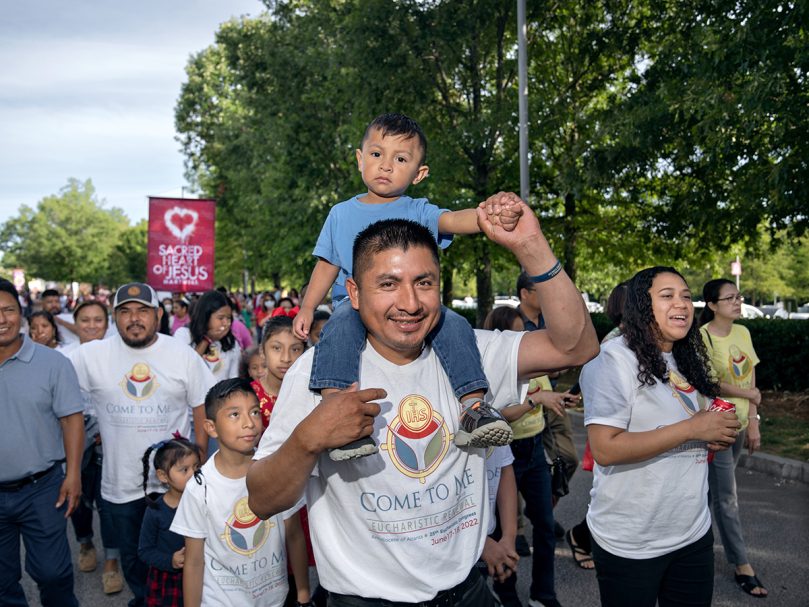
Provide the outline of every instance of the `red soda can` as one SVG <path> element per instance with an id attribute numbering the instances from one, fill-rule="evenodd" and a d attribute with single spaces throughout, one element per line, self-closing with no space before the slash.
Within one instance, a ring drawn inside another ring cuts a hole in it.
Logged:
<path id="1" fill-rule="evenodd" d="M 729 412 L 736 413 L 736 408 L 734 404 L 717 397 L 713 401 L 707 409 L 708 411 Z M 708 463 L 712 463 L 714 456 L 714 452 L 708 452 Z"/>
<path id="2" fill-rule="evenodd" d="M 730 412 L 734 413 L 736 412 L 736 408 L 734 404 L 717 397 L 706 410 L 711 411 Z"/>

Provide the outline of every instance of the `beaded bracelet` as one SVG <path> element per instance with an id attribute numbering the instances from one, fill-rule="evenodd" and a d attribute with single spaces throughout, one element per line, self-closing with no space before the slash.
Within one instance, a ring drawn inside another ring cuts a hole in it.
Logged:
<path id="1" fill-rule="evenodd" d="M 541 283 L 547 281 L 551 279 L 561 272 L 562 268 L 561 262 L 557 260 L 554 266 L 548 271 L 542 274 L 533 276 L 528 276 L 529 280 L 534 283 Z"/>

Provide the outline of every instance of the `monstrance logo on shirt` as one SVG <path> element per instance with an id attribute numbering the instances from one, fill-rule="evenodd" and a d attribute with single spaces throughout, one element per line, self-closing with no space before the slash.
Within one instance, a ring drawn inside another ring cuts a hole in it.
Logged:
<path id="1" fill-rule="evenodd" d="M 669 370 L 669 382 L 672 388 L 672 394 L 681 404 L 686 412 L 692 416 L 705 407 L 704 397 L 683 377 L 673 370 Z"/>
<path id="2" fill-rule="evenodd" d="M 442 416 L 434 410 L 427 399 L 419 395 L 412 394 L 403 398 L 400 402 L 397 415 L 389 425 L 386 440 L 381 446 L 383 450 L 387 451 L 394 466 L 403 474 L 411 478 L 417 478 L 422 483 L 426 483 L 426 478 L 435 471 L 446 455 L 453 436 L 450 432 Z"/>
<path id="3" fill-rule="evenodd" d="M 246 496 L 237 501 L 231 514 L 226 521 L 224 533 L 220 536 L 226 543 L 231 550 L 241 555 L 250 557 L 264 545 L 275 523 L 259 519 L 250 509 L 248 505 L 248 497 Z"/>
<path id="4" fill-rule="evenodd" d="M 748 356 L 735 345 L 731 345 L 729 350 L 728 367 L 730 374 L 738 380 L 744 380 L 751 374 L 753 366 Z"/>
<path id="5" fill-rule="evenodd" d="M 217 347 L 218 346 L 211 344 L 203 357 L 212 373 L 217 373 L 221 368 L 223 364 L 221 360 L 219 348 Z"/>
<path id="6" fill-rule="evenodd" d="M 153 395 L 159 386 L 156 377 L 152 374 L 149 366 L 145 363 L 140 362 L 134 365 L 129 373 L 125 375 L 120 384 L 125 395 L 129 398 L 138 401 L 146 399 Z"/>

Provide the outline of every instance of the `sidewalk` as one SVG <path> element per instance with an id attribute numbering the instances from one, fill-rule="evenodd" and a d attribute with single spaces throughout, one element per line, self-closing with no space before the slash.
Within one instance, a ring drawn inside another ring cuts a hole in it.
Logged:
<path id="1" fill-rule="evenodd" d="M 763 473 L 779 479 L 796 481 L 809 484 L 809 463 L 759 452 L 749 455 L 745 450 L 741 455 L 738 467 Z M 575 410 L 567 410 L 572 419 L 583 420 L 583 413 Z"/>

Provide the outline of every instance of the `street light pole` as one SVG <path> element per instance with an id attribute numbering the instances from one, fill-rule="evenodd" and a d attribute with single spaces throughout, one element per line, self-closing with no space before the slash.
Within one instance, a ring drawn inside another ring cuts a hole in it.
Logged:
<path id="1" fill-rule="evenodd" d="M 528 128 L 527 86 L 528 88 L 527 75 L 526 23 L 526 15 L 525 0 L 517 0 L 518 42 L 518 89 L 519 134 L 520 172 L 520 193 L 523 200 L 529 205 Z"/>

